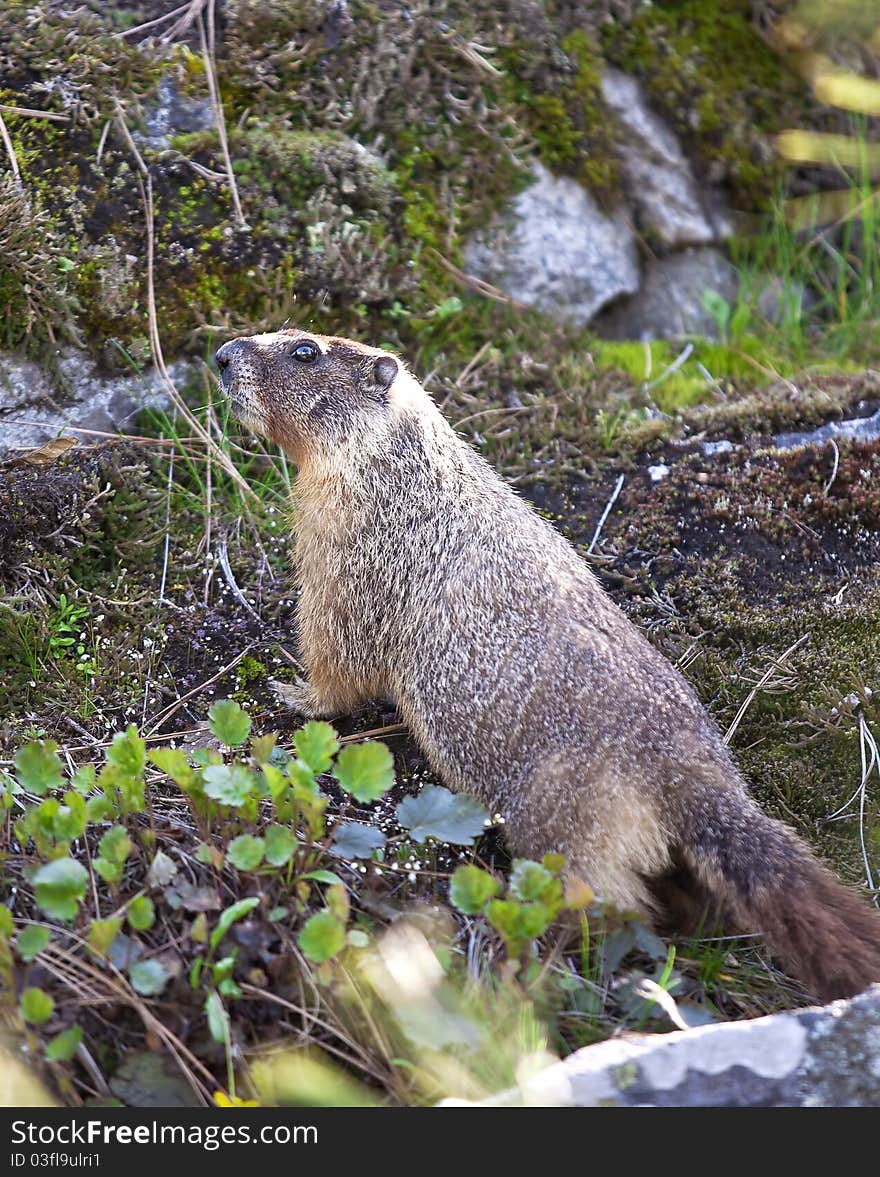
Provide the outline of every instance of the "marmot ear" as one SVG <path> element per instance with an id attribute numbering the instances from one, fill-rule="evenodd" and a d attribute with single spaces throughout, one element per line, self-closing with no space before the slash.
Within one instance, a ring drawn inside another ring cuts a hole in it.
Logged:
<path id="1" fill-rule="evenodd" d="M 382 395 L 387 393 L 399 373 L 399 365 L 393 357 L 384 354 L 373 361 L 370 371 L 370 384 Z"/>

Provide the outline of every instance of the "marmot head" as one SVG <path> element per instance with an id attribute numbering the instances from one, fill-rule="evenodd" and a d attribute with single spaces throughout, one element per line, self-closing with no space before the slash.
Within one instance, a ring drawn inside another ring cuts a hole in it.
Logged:
<path id="1" fill-rule="evenodd" d="M 233 339 L 216 351 L 222 389 L 229 398 L 233 411 L 246 427 L 284 447 L 297 462 L 332 451 L 350 439 L 360 441 L 389 429 L 405 404 L 411 404 L 415 390 L 427 401 L 422 389 L 392 354 L 344 338 L 328 337 L 293 329 Z"/>

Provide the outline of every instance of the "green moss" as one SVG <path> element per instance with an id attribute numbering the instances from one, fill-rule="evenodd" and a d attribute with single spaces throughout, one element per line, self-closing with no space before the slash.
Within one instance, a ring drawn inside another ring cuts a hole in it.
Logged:
<path id="1" fill-rule="evenodd" d="M 612 199 L 619 176 L 610 126 L 602 105 L 601 88 L 602 58 L 592 36 L 585 28 L 577 28 L 561 38 L 554 24 L 560 17 L 552 4 L 546 18 L 537 6 L 521 5 L 516 8 L 517 21 L 514 34 L 499 56 L 506 75 L 498 89 L 535 140 L 538 155 L 549 169 L 576 177 L 600 199 Z"/>

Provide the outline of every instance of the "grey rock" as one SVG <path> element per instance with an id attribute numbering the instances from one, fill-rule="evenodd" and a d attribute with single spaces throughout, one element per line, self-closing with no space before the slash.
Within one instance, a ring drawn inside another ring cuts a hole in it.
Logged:
<path id="1" fill-rule="evenodd" d="M 143 145 L 158 150 L 166 150 L 170 145 L 170 138 L 174 135 L 211 129 L 214 125 L 214 116 L 210 100 L 198 100 L 186 97 L 180 94 L 171 78 L 166 77 L 160 82 L 157 100 L 148 106 L 145 112 L 144 130 L 136 132 L 133 137 Z"/>
<path id="2" fill-rule="evenodd" d="M 718 197 L 703 193 L 673 131 L 648 105 L 640 83 L 634 78 L 613 69 L 605 69 L 602 81 L 602 93 L 605 106 L 614 115 L 617 126 L 615 145 L 629 198 L 637 211 L 640 225 L 669 246 L 709 244 L 730 235 L 731 225 L 720 209 Z"/>
<path id="3" fill-rule="evenodd" d="M 645 340 L 675 338 L 687 335 L 698 335 L 710 338 L 718 338 L 718 324 L 704 304 L 704 294 L 713 290 L 729 303 L 735 302 L 738 288 L 737 272 L 720 251 L 711 246 L 687 249 L 650 263 L 646 269 L 641 289 L 636 296 L 597 318 L 594 325 L 599 335 L 613 339 L 638 339 Z"/>
<path id="4" fill-rule="evenodd" d="M 628 1107 L 701 1106 L 741 1107 L 880 1106 L 880 984 L 852 1000 L 749 1020 L 704 1026 L 663 1035 L 634 1035 L 613 1039 L 578 1051 L 538 1073 L 520 1086 L 483 1102 L 483 1106 L 624 1106 Z"/>
<path id="5" fill-rule="evenodd" d="M 635 293 L 639 286 L 639 272 L 634 232 L 625 213 L 620 210 L 606 216 L 587 192 L 574 179 L 553 176 L 542 164 L 535 164 L 535 183 L 515 197 L 506 213 L 466 244 L 465 263 L 468 273 L 494 285 L 516 301 L 585 326 L 602 307 L 622 295 Z"/>
<path id="6" fill-rule="evenodd" d="M 132 416 L 141 409 L 162 407 L 168 403 L 167 392 L 157 372 L 151 369 L 140 375 L 106 377 L 100 374 L 91 360 L 82 352 L 70 349 L 61 353 L 58 359 L 58 377 L 54 376 L 34 361 L 11 353 L 0 353 L 0 452 L 40 445 L 66 428 L 114 432 L 124 429 Z M 177 385 L 185 381 L 193 366 L 187 361 L 178 361 L 168 370 Z"/>

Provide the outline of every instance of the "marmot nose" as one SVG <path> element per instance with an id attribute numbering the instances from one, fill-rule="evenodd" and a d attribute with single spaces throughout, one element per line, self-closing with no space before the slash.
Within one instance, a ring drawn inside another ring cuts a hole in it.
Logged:
<path id="1" fill-rule="evenodd" d="M 231 340 L 221 346 L 215 354 L 217 364 L 221 371 L 226 368 L 234 357 L 241 349 L 241 340 Z"/>

